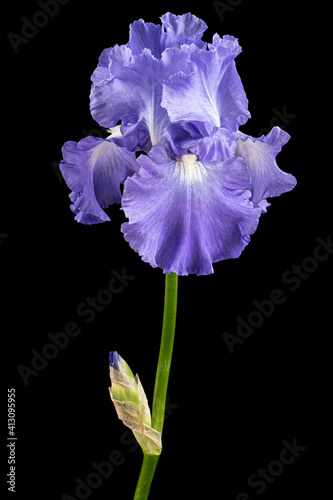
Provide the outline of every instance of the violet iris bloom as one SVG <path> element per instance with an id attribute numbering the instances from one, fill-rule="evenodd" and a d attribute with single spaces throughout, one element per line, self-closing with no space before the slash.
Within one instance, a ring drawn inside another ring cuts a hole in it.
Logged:
<path id="1" fill-rule="evenodd" d="M 212 45 L 201 40 L 207 24 L 190 13 L 180 16 L 168 13 L 161 17 L 162 26 L 138 20 L 131 25 L 129 42 L 125 45 L 104 49 L 92 77 L 91 114 L 102 127 L 111 127 L 109 137 L 105 139 L 86 137 L 77 143 L 70 141 L 64 145 L 61 171 L 70 190 L 71 208 L 79 222 L 90 224 L 110 220 L 104 209 L 113 203 L 120 203 L 128 220 L 122 226 L 122 232 L 130 245 L 149 265 L 180 275 L 213 273 L 213 263 L 225 259 L 238 257 L 256 229 L 260 216 L 269 206 L 267 199 L 291 190 L 296 184 L 295 177 L 278 169 L 275 158 L 290 136 L 278 127 L 274 127 L 266 137 L 254 138 L 246 135 L 238 130 L 250 117 L 246 95 L 235 65 L 235 58 L 242 51 L 236 38 L 227 35 L 221 38 L 215 33 Z"/>

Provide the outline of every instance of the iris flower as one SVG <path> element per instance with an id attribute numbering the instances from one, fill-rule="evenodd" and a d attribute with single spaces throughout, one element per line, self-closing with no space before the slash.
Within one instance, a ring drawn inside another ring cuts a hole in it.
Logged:
<path id="1" fill-rule="evenodd" d="M 234 36 L 215 34 L 211 44 L 201 40 L 207 25 L 191 13 L 178 16 L 168 13 L 161 17 L 162 25 L 146 23 L 141 19 L 130 25 L 129 43 L 104 49 L 92 77 L 90 107 L 92 115 L 99 125 L 110 130 L 107 138 L 84 137 L 79 143 L 71 141 L 64 144 L 61 171 L 71 192 L 72 209 L 78 222 L 92 224 L 111 220 L 104 210 L 113 203 L 120 203 L 127 219 L 121 226 L 126 241 L 151 267 L 159 267 L 166 273 L 206 275 L 213 273 L 213 263 L 240 255 L 256 229 L 260 218 L 269 205 L 267 199 L 291 190 L 296 184 L 295 177 L 278 169 L 275 157 L 291 136 L 276 126 L 265 136 L 254 138 L 238 130 L 250 117 L 247 98 L 234 60 L 242 50 Z"/>

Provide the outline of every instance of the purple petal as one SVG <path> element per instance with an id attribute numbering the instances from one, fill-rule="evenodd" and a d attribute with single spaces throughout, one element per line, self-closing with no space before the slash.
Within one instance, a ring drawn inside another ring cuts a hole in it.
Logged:
<path id="1" fill-rule="evenodd" d="M 93 85 L 91 95 L 91 111 L 93 116 L 99 124 L 106 127 L 111 126 L 122 119 L 122 131 L 126 148 L 132 151 L 148 149 L 153 145 L 164 140 L 168 135 L 171 124 L 167 111 L 161 107 L 162 87 L 162 81 L 182 68 L 189 71 L 189 66 L 186 62 L 182 50 L 177 48 L 169 49 L 164 51 L 161 59 L 154 58 L 149 49 L 145 48 L 139 55 L 134 55 L 112 76 L 110 80 L 102 85 Z"/>
<path id="2" fill-rule="evenodd" d="M 211 131 L 209 136 L 191 138 L 180 141 L 176 144 L 178 145 L 177 154 L 178 156 L 189 153 L 196 154 L 199 158 L 200 161 L 219 162 L 224 162 L 230 159 L 235 153 L 237 144 L 235 136 L 229 130 L 222 128 L 215 128 L 211 130 Z"/>
<path id="3" fill-rule="evenodd" d="M 187 44 L 194 43 L 201 48 L 206 47 L 205 43 L 201 41 L 201 37 L 207 26 L 203 21 L 190 13 L 179 16 L 168 13 L 161 17 L 162 22 L 162 26 L 147 22 L 141 19 L 130 24 L 130 37 L 127 45 L 131 50 L 133 55 L 140 55 L 145 48 L 149 49 L 154 57 L 160 59 L 164 50 L 173 47 L 179 47 L 183 44 Z"/>
<path id="4" fill-rule="evenodd" d="M 90 78 L 96 86 L 99 86 L 105 84 L 113 78 L 121 78 L 124 65 L 127 61 L 131 58 L 132 54 L 131 50 L 125 45 L 115 45 L 115 46 L 104 50 L 101 55 L 97 67 Z"/>
<path id="5" fill-rule="evenodd" d="M 163 93 L 162 106 L 166 108 L 172 122 L 181 120 L 196 121 L 210 124 L 214 126 L 227 128 L 232 131 L 236 131 L 239 125 L 244 124 L 250 116 L 247 109 L 248 103 L 240 78 L 236 70 L 234 59 L 241 51 L 237 39 L 227 35 L 222 39 L 216 34 L 213 39 L 213 44 L 209 44 L 209 50 L 201 50 L 193 45 L 182 46 L 182 50 L 186 53 L 190 62 L 194 63 L 195 69 L 190 75 L 182 71 L 171 76 L 163 85 Z"/>
<path id="6" fill-rule="evenodd" d="M 109 366 L 115 369 L 115 370 L 119 370 L 119 355 L 117 351 L 113 351 L 109 352 Z"/>
<path id="7" fill-rule="evenodd" d="M 98 65 L 91 77 L 93 84 L 91 88 L 90 99 L 90 109 L 93 117 L 101 126 L 108 127 L 114 127 L 120 119 L 119 115 L 122 111 L 121 106 L 116 106 L 114 111 L 108 101 L 113 98 L 113 88 L 121 86 L 122 79 L 128 79 L 128 71 L 125 65 L 131 59 L 132 55 L 131 50 L 127 47 L 117 45 L 109 49 L 105 49 L 100 57 Z"/>
<path id="8" fill-rule="evenodd" d="M 76 215 L 75 219 L 85 224 L 92 224 L 111 220 L 103 210 L 113 203 L 119 203 L 121 198 L 120 184 L 124 182 L 127 177 L 139 170 L 135 155 L 119 145 L 121 141 L 118 137 L 105 139 L 88 136 L 79 142 L 70 141 L 65 143 L 62 150 L 64 159 L 60 164 L 60 169 L 68 186 L 72 191 L 70 198 L 73 203 L 70 208 Z"/>
<path id="9" fill-rule="evenodd" d="M 165 47 L 178 47 L 185 43 L 194 43 L 203 48 L 206 44 L 200 40 L 204 32 L 208 28 L 205 22 L 190 13 L 178 16 L 168 12 L 161 17 L 162 25 L 165 32 L 165 36 L 164 43 Z"/>
<path id="10" fill-rule="evenodd" d="M 150 151 L 149 155 L 142 155 L 138 158 L 141 168 L 137 174 L 126 180 L 122 200 L 122 207 L 129 221 L 122 225 L 122 230 L 131 247 L 140 254 L 143 260 L 150 263 L 153 267 L 161 267 L 164 272 L 174 272 L 180 275 L 194 273 L 198 275 L 213 273 L 212 263 L 225 259 L 238 257 L 250 239 L 249 235 L 255 231 L 260 213 L 260 209 L 254 209 L 249 199 L 251 193 L 247 190 L 250 180 L 246 164 L 239 158 L 235 157 L 227 162 L 204 162 L 196 161 L 196 155 L 185 155 L 180 162 L 169 159 L 163 147 L 159 143 Z"/>
<path id="11" fill-rule="evenodd" d="M 163 38 L 165 38 L 165 34 L 163 30 L 161 25 L 156 25 L 152 23 L 146 23 L 143 19 L 133 22 L 130 26 L 130 36 L 129 41 L 127 45 L 132 51 L 133 55 L 139 55 L 146 47 L 150 50 L 152 54 L 155 58 L 160 58 L 164 48 Z"/>
<path id="12" fill-rule="evenodd" d="M 249 169 L 251 177 L 251 184 L 250 188 L 253 194 L 252 199 L 254 206 L 261 206 L 265 209 L 268 205 L 265 198 L 278 196 L 283 193 L 292 190 L 295 186 L 297 182 L 294 176 L 279 169 L 275 159 L 276 155 L 280 152 L 283 145 L 289 140 L 290 136 L 288 133 L 278 127 L 274 127 L 266 137 L 255 138 L 239 132 L 235 135 L 238 137 L 236 155 L 244 159 Z"/>

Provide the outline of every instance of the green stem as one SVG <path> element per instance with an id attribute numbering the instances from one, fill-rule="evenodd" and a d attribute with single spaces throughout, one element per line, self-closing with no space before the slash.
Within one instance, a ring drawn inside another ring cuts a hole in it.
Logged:
<path id="1" fill-rule="evenodd" d="M 135 493 L 134 500 L 146 500 L 148 497 L 150 488 L 153 478 L 158 461 L 160 455 L 148 455 L 144 454 L 143 461 Z"/>
<path id="2" fill-rule="evenodd" d="M 152 426 L 162 434 L 164 421 L 166 398 L 174 341 L 177 308 L 178 276 L 174 273 L 165 275 L 165 288 L 164 311 L 162 333 L 155 383 L 152 410 Z"/>
<path id="3" fill-rule="evenodd" d="M 165 288 L 164 309 L 162 334 L 158 362 L 156 374 L 152 410 L 152 422 L 151 426 L 162 434 L 164 421 L 166 398 L 173 348 L 176 322 L 178 285 L 178 277 L 176 273 L 165 274 Z M 142 466 L 135 493 L 134 500 L 147 500 L 149 492 L 159 457 L 158 455 L 144 455 Z"/>

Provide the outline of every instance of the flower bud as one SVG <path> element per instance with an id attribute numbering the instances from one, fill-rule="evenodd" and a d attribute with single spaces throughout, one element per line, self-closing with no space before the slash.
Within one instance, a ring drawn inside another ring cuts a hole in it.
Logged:
<path id="1" fill-rule="evenodd" d="M 111 351 L 109 358 L 109 363 L 111 383 L 109 390 L 111 399 L 115 407 L 118 416 L 126 426 L 130 428 L 145 454 L 152 455 L 159 455 L 162 449 L 161 440 L 161 434 L 151 427 L 151 416 L 146 395 L 139 379 L 138 375 L 134 376 L 129 366 L 124 360 L 116 351 Z"/>

